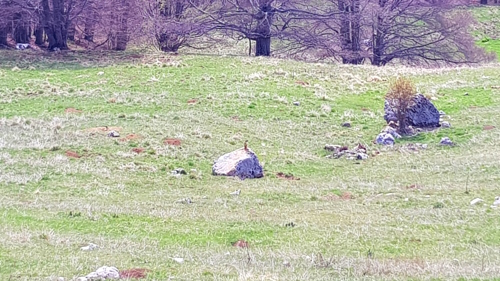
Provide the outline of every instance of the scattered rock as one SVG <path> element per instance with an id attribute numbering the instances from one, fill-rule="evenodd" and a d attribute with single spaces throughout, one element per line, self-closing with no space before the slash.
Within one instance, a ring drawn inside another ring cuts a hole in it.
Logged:
<path id="1" fill-rule="evenodd" d="M 328 113 L 330 113 L 332 109 L 331 108 L 329 105 L 322 105 L 321 108 L 322 111 Z"/>
<path id="2" fill-rule="evenodd" d="M 181 140 L 179 139 L 173 138 L 169 138 L 164 141 L 164 144 L 174 146 L 180 146 L 181 144 Z"/>
<path id="3" fill-rule="evenodd" d="M 326 144 L 328 145 L 325 145 L 324 149 L 328 151 L 334 151 L 338 150 L 343 146 L 337 145 L 332 145 Z"/>
<path id="4" fill-rule="evenodd" d="M 116 103 L 116 98 L 112 98 L 108 100 L 108 103 Z"/>
<path id="5" fill-rule="evenodd" d="M 191 204 L 194 202 L 190 199 L 192 198 L 187 197 L 189 198 L 185 198 L 175 201 L 178 203 L 187 204 Z"/>
<path id="6" fill-rule="evenodd" d="M 248 248 L 248 246 L 249 246 L 247 241 L 243 240 L 239 240 L 231 244 L 235 247 L 244 248 Z"/>
<path id="7" fill-rule="evenodd" d="M 479 198 L 477 198 L 473 199 L 470 203 L 470 205 L 475 205 L 479 203 L 483 202 L 483 200 Z"/>
<path id="8" fill-rule="evenodd" d="M 449 122 L 445 121 L 441 123 L 441 126 L 444 128 L 450 128 L 451 126 L 451 124 Z"/>
<path id="9" fill-rule="evenodd" d="M 441 116 L 447 115 L 446 114 L 444 111 L 440 110 L 439 113 L 440 117 Z"/>
<path id="10" fill-rule="evenodd" d="M 230 193 L 230 195 L 235 196 L 239 196 L 241 192 L 241 190 L 239 189 L 235 191 Z"/>
<path id="11" fill-rule="evenodd" d="M 96 74 L 99 76 L 105 75 L 104 74 L 104 72 L 101 71 Z"/>
<path id="12" fill-rule="evenodd" d="M 397 131 L 397 129 L 391 126 L 387 126 L 380 132 L 383 133 L 387 133 L 392 135 L 394 139 L 402 138 L 401 137 L 401 136 Z"/>
<path id="13" fill-rule="evenodd" d="M 365 153 L 358 153 L 356 157 L 357 160 L 365 160 L 369 158 L 367 154 Z"/>
<path id="14" fill-rule="evenodd" d="M 68 149 L 65 153 L 66 156 L 70 158 L 80 158 L 81 156 L 76 152 L 69 150 Z"/>
<path id="15" fill-rule="evenodd" d="M 133 268 L 135 269 L 130 269 L 121 271 L 119 272 L 120 278 L 125 279 L 141 279 L 146 278 L 148 270 L 149 269 L 139 268 Z"/>
<path id="16" fill-rule="evenodd" d="M 293 222 L 289 222 L 291 223 L 287 223 L 286 222 L 285 227 L 294 227 L 297 225 Z"/>
<path id="17" fill-rule="evenodd" d="M 463 96 L 469 96 L 469 93 L 467 92 L 463 94 L 465 95 Z"/>
<path id="18" fill-rule="evenodd" d="M 496 127 L 491 125 L 487 125 L 483 127 L 483 130 L 492 130 L 496 128 Z"/>
<path id="19" fill-rule="evenodd" d="M 408 125 L 420 128 L 431 127 L 439 127 L 439 119 L 440 115 L 439 112 L 433 104 L 423 95 L 419 94 L 414 98 L 412 107 L 411 105 L 406 118 Z M 390 101 L 386 100 L 385 102 L 384 111 L 385 111 L 384 118 L 388 124 L 391 121 L 398 122 L 394 109 L 395 107 Z"/>
<path id="20" fill-rule="evenodd" d="M 187 172 L 182 168 L 177 168 L 171 172 L 174 175 L 187 175 Z"/>
<path id="21" fill-rule="evenodd" d="M 132 152 L 138 153 L 136 154 L 139 154 L 145 151 L 145 149 L 143 148 L 138 147 L 140 148 L 134 148 L 133 147 Z"/>
<path id="22" fill-rule="evenodd" d="M 94 272 L 89 273 L 86 277 L 81 277 L 76 280 L 85 281 L 89 280 L 88 281 L 112 279 L 119 279 L 120 277 L 118 269 L 114 267 L 103 266 L 99 268 Z"/>
<path id="23" fill-rule="evenodd" d="M 330 151 L 334 151 L 332 155 L 327 156 L 327 158 L 332 158 L 337 159 L 343 156 L 350 160 L 364 160 L 368 159 L 367 151 L 366 147 L 360 144 L 357 144 L 359 145 L 352 150 L 349 150 L 347 146 L 331 145 L 326 145 L 325 148 L 326 149 Z"/>
<path id="24" fill-rule="evenodd" d="M 301 179 L 292 175 L 294 174 L 286 174 L 282 172 L 278 172 L 276 175 L 278 178 L 290 180 L 299 180 Z"/>
<path id="25" fill-rule="evenodd" d="M 493 202 L 492 206 L 496 206 L 494 207 L 500 206 L 500 196 L 496 196 L 498 197 L 495 197 L 495 201 Z"/>
<path id="26" fill-rule="evenodd" d="M 79 248 L 83 251 L 90 251 L 94 250 L 98 248 L 98 245 L 91 243 L 87 244 L 89 245 Z"/>
<path id="27" fill-rule="evenodd" d="M 82 110 L 78 110 L 74 108 L 66 108 L 64 112 L 68 114 L 69 113 L 80 113 L 84 112 Z"/>
<path id="28" fill-rule="evenodd" d="M 184 259 L 182 258 L 173 258 L 171 259 L 178 263 L 183 263 L 184 261 Z"/>
<path id="29" fill-rule="evenodd" d="M 304 86 L 308 86 L 310 84 L 308 82 L 302 81 L 295 81 L 295 85 L 296 84 Z"/>
<path id="30" fill-rule="evenodd" d="M 65 278 L 63 277 L 59 277 L 58 276 L 57 281 L 65 281 Z"/>
<path id="31" fill-rule="evenodd" d="M 387 133 L 383 132 L 385 133 L 380 133 L 376 138 L 375 142 L 378 144 L 385 145 L 393 145 L 395 144 L 395 140 L 393 136 L 389 133 Z"/>
<path id="32" fill-rule="evenodd" d="M 345 123 L 342 123 L 342 127 L 345 127 L 350 128 L 351 127 L 351 123 L 347 122 L 343 122 Z"/>
<path id="33" fill-rule="evenodd" d="M 300 102 L 296 101 L 295 102 L 294 100 L 293 105 L 298 106 L 300 106 Z"/>
<path id="34" fill-rule="evenodd" d="M 452 146 L 455 144 L 447 137 L 443 137 L 440 141 L 440 145 Z"/>
<path id="35" fill-rule="evenodd" d="M 231 176 L 236 176 L 241 179 L 252 178 L 260 178 L 264 176 L 262 167 L 255 153 L 249 148 L 242 148 L 221 156 L 214 163 L 212 169 L 212 175 Z"/>
<path id="36" fill-rule="evenodd" d="M 108 137 L 112 137 L 115 138 L 120 137 L 120 136 L 119 132 L 115 131 L 112 131 L 108 133 Z"/>

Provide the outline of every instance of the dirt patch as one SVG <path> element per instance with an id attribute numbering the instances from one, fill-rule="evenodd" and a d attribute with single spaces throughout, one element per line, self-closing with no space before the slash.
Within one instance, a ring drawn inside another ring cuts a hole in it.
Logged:
<path id="1" fill-rule="evenodd" d="M 124 278 L 131 279 L 141 279 L 146 278 L 147 272 L 151 271 L 150 270 L 142 268 L 132 268 L 134 269 L 130 269 L 124 270 L 119 272 L 120 278 L 121 279 L 126 279 Z"/>
<path id="2" fill-rule="evenodd" d="M 304 86 L 308 86 L 310 84 L 308 82 L 302 81 L 295 81 L 295 85 L 296 84 Z"/>
<path id="3" fill-rule="evenodd" d="M 243 240 L 239 240 L 231 244 L 235 247 L 244 248 L 248 248 L 248 246 L 249 246 L 247 241 Z"/>
<path id="4" fill-rule="evenodd" d="M 71 113 L 80 113 L 84 112 L 82 110 L 78 110 L 74 108 L 66 108 L 64 112 L 68 114 Z"/>
<path id="5" fill-rule="evenodd" d="M 106 134 L 110 132 L 111 131 L 115 131 L 119 132 L 124 129 L 120 127 L 111 127 L 105 126 L 103 127 L 99 127 L 89 128 L 85 130 L 86 132 L 95 133 L 102 133 Z"/>
<path id="6" fill-rule="evenodd" d="M 495 126 L 491 125 L 487 125 L 483 127 L 483 130 L 492 130 L 496 128 Z"/>
<path id="7" fill-rule="evenodd" d="M 286 174 L 282 172 L 279 172 L 275 175 L 279 178 L 289 180 L 300 180 L 300 178 L 296 177 L 291 174 Z"/>
<path id="8" fill-rule="evenodd" d="M 350 200 L 354 198 L 354 196 L 349 192 L 343 192 L 341 196 L 339 197 L 343 200 Z"/>
<path id="9" fill-rule="evenodd" d="M 133 147 L 132 152 L 134 152 L 138 154 L 142 153 L 146 150 L 143 148 L 134 148 Z"/>
<path id="10" fill-rule="evenodd" d="M 417 184 L 413 184 L 408 186 L 404 187 L 407 189 L 421 189 L 423 188 L 419 185 Z"/>
<path id="11" fill-rule="evenodd" d="M 186 102 L 191 105 L 194 104 L 195 104 L 199 101 L 196 99 L 191 99 Z"/>
<path id="12" fill-rule="evenodd" d="M 123 141 L 121 142 L 128 141 L 137 140 L 142 139 L 142 136 L 135 134 L 128 134 L 128 135 L 124 137 L 119 139 L 119 141 Z"/>
<path id="13" fill-rule="evenodd" d="M 112 98 L 108 100 L 108 103 L 116 103 L 116 99 L 114 98 Z"/>
<path id="14" fill-rule="evenodd" d="M 169 138 L 164 141 L 164 144 L 169 145 L 176 146 L 180 146 L 181 144 L 181 140 L 179 139 L 173 138 Z"/>
<path id="15" fill-rule="evenodd" d="M 81 158 L 81 156 L 76 152 L 69 150 L 68 149 L 65 153 L 66 156 L 70 158 Z"/>

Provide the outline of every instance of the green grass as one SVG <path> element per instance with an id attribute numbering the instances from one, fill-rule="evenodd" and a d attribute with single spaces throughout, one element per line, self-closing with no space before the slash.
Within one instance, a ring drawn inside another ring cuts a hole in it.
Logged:
<path id="1" fill-rule="evenodd" d="M 85 275 L 103 265 L 124 269 L 142 267 L 150 269 L 147 280 L 333 280 L 474 280 L 495 280 L 499 271 L 500 233 L 498 229 L 498 209 L 489 207 L 500 188 L 499 142 L 500 74 L 498 65 L 439 69 L 428 69 L 312 64 L 274 59 L 185 55 L 171 56 L 155 53 L 77 53 L 38 56 L 33 53 L 4 51 L 0 55 L 0 265 L 0 280 L 54 280 L 61 275 L 68 280 Z M 413 80 L 421 93 L 430 97 L 452 126 L 401 140 L 392 148 L 374 145 L 372 141 L 385 124 L 383 117 L 383 99 L 389 83 L 398 76 L 406 76 Z M 242 180 L 211 176 L 212 162 L 222 154 L 240 148 L 246 139 L 263 164 L 266 176 L 261 180 Z M 371 157 L 365 161 L 326 158 L 325 144 L 357 145 L 366 144 Z M 99 126 L 121 126 L 120 135 L 136 134 L 141 137 L 131 141 L 120 141 L 87 130 Z M 195 176 L 173 177 L 170 172 L 180 166 Z M 458 144 L 454 147 L 440 147 L 438 142 L 445 135 Z M 408 148 L 408 143 L 427 143 L 429 148 L 415 152 Z M 301 180 L 290 181 L 277 178 L 277 172 L 290 173 Z M 167 138 L 180 138 L 181 147 L 166 146 L 163 141 Z M 231 243 L 241 239 L 249 242 L 250 249 L 234 248 Z M 90 242 L 100 245 L 96 251 L 85 252 L 79 249 Z M 477 197 L 484 199 L 485 205 L 470 206 L 468 202 Z M 82 158 L 72 159 L 64 154 L 69 150 L 77 152 Z M 82 113 L 65 113 L 66 108 L 77 108 Z M 144 148 L 147 152 L 139 154 L 132 152 L 132 148 Z M 182 264 L 172 261 L 173 256 L 185 258 Z M 239 198 L 229 194 L 237 189 L 242 189 Z M 178 203 L 185 197 L 191 198 L 192 204 Z M 352 128 L 341 127 L 342 122 L 351 122 Z M 482 130 L 487 125 L 497 126 L 492 130 Z"/>

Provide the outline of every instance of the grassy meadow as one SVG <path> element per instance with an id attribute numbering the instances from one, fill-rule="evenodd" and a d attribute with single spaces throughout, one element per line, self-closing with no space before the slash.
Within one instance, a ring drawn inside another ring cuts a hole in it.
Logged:
<path id="1" fill-rule="evenodd" d="M 1 51 L 0 64 L 0 280 L 74 280 L 104 265 L 122 269 L 148 268 L 147 280 L 500 280 L 500 208 L 490 207 L 500 190 L 500 65 L 431 69 L 392 67 L 351 66 L 232 56 L 168 55 L 155 53 L 71 52 L 59 54 Z M 383 117 L 384 96 L 390 82 L 400 75 L 412 79 L 420 92 L 430 97 L 452 126 L 398 141 L 394 147 L 383 147 L 371 143 L 385 124 Z M 246 139 L 264 167 L 265 178 L 248 180 L 211 176 L 211 167 L 216 157 L 241 147 Z M 325 144 L 356 146 L 359 142 L 368 148 L 369 160 L 328 159 Z M 457 144 L 453 147 L 438 146 L 439 140 L 446 136 Z M 120 132 L 120 138 L 106 137 L 105 126 Z M 232 243 L 240 239 L 248 242 L 249 248 L 233 247 Z M 188 174 L 177 178 L 170 171 L 182 167 Z M 90 242 L 100 246 L 91 252 L 79 249 Z M 277 178 L 276 173 L 292 174 L 300 180 Z M 181 146 L 164 144 L 171 137 L 181 141 Z M 414 149 L 414 143 L 428 143 L 428 149 Z M 471 207 L 473 198 L 481 198 L 485 202 Z M 191 198 L 192 204 L 181 203 L 183 198 Z M 351 122 L 351 128 L 342 127 L 343 122 Z M 229 195 L 240 188 L 240 196 Z"/>

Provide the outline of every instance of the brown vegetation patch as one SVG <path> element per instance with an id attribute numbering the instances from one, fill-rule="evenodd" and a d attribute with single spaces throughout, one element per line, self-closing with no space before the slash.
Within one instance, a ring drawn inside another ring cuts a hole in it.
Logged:
<path id="1" fill-rule="evenodd" d="M 239 240 L 231 244 L 235 247 L 244 248 L 248 248 L 248 246 L 249 246 L 247 241 L 243 240 Z"/>
<path id="2" fill-rule="evenodd" d="M 78 110 L 74 108 L 66 108 L 64 112 L 67 113 L 80 113 L 84 112 L 82 110 Z"/>
<path id="3" fill-rule="evenodd" d="M 164 141 L 164 144 L 169 145 L 176 146 L 180 146 L 181 144 L 181 140 L 174 138 L 169 138 Z"/>
<path id="4" fill-rule="evenodd" d="M 134 152 L 138 154 L 142 153 L 142 151 L 143 153 L 145 149 L 143 148 L 134 148 L 133 147 L 132 152 Z"/>
<path id="5" fill-rule="evenodd" d="M 276 175 L 278 178 L 290 180 L 300 180 L 300 178 L 296 177 L 291 174 L 286 174 L 282 172 L 278 172 Z"/>
<path id="6" fill-rule="evenodd" d="M 421 189 L 421 186 L 417 184 L 413 184 L 408 186 L 404 187 L 407 189 Z"/>
<path id="7" fill-rule="evenodd" d="M 483 130 L 492 130 L 496 128 L 495 126 L 491 125 L 487 125 L 483 127 Z"/>
<path id="8" fill-rule="evenodd" d="M 500 85 L 495 85 L 497 86 L 491 86 L 492 89 L 500 89 Z"/>
<path id="9" fill-rule="evenodd" d="M 150 271 L 150 270 L 142 268 L 132 268 L 134 269 L 129 269 L 121 271 L 119 273 L 121 279 L 127 278 L 128 279 L 141 279 L 146 278 L 147 272 Z"/>
<path id="10" fill-rule="evenodd" d="M 186 102 L 191 105 L 194 104 L 195 104 L 199 101 L 196 99 L 191 99 Z"/>
<path id="11" fill-rule="evenodd" d="M 108 100 L 108 103 L 116 103 L 116 99 L 114 98 L 112 98 Z"/>
<path id="12" fill-rule="evenodd" d="M 119 139 L 121 141 L 128 141 L 142 139 L 142 136 L 135 134 L 128 134 L 128 135 L 124 137 Z"/>
<path id="13" fill-rule="evenodd" d="M 296 84 L 304 86 L 308 86 L 310 84 L 308 82 L 302 81 L 295 81 L 295 85 Z"/>
<path id="14" fill-rule="evenodd" d="M 81 156 L 76 152 L 69 150 L 68 149 L 65 153 L 66 156 L 72 158 L 80 158 Z"/>
<path id="15" fill-rule="evenodd" d="M 350 200 L 354 198 L 354 196 L 349 192 L 343 192 L 341 196 L 340 197 L 341 199 L 346 200 Z"/>

